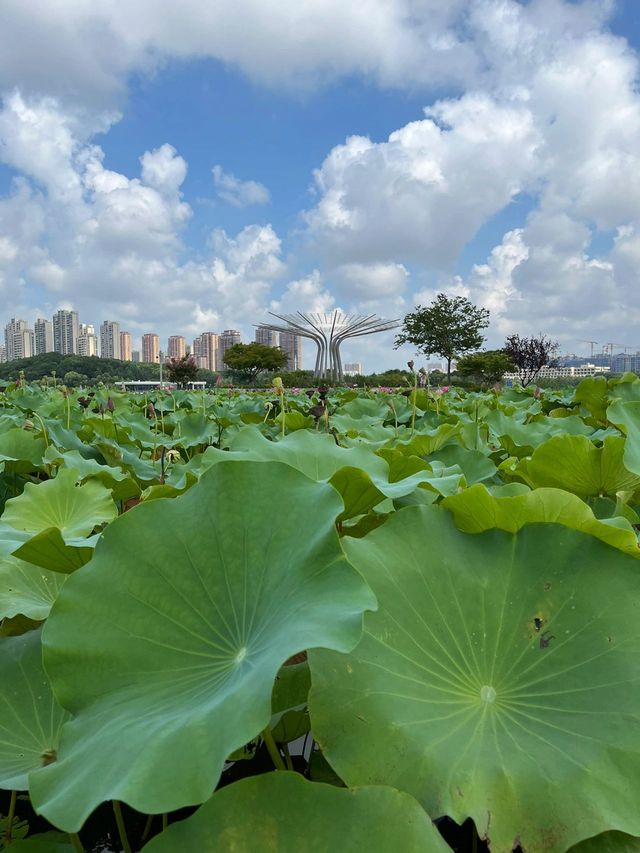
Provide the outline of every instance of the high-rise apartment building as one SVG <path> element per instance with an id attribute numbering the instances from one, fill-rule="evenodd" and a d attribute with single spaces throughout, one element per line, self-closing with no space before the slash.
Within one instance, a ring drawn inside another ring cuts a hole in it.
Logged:
<path id="1" fill-rule="evenodd" d="M 139 350 L 132 350 L 131 353 L 132 359 L 131 357 L 132 362 L 136 363 L 140 363 L 141 361 L 141 351 Z"/>
<path id="2" fill-rule="evenodd" d="M 241 342 L 241 338 L 240 333 L 236 330 L 226 330 L 218 337 L 218 345 L 217 364 L 219 370 L 223 370 L 227 367 L 224 362 L 224 355 L 229 348 L 234 345 Z"/>
<path id="3" fill-rule="evenodd" d="M 118 322 L 112 321 L 103 321 L 100 330 L 100 358 L 107 358 L 120 359 L 120 327 Z"/>
<path id="4" fill-rule="evenodd" d="M 218 335 L 211 332 L 205 332 L 194 339 L 192 351 L 194 357 L 199 368 L 214 371 L 221 369 L 217 362 L 218 340 Z"/>
<path id="5" fill-rule="evenodd" d="M 81 324 L 79 326 L 79 331 L 77 341 L 77 354 L 86 357 L 98 355 L 98 341 L 93 324 Z"/>
<path id="6" fill-rule="evenodd" d="M 125 361 L 132 361 L 132 341 L 131 334 L 127 331 L 120 331 L 120 358 Z"/>
<path id="7" fill-rule="evenodd" d="M 37 318 L 34 324 L 34 336 L 35 354 L 37 355 L 54 351 L 53 330 L 53 325 L 52 321 L 41 318 Z"/>
<path id="8" fill-rule="evenodd" d="M 142 362 L 147 363 L 157 363 L 159 360 L 160 349 L 159 351 L 159 336 L 153 333 L 147 333 L 142 336 Z"/>
<path id="9" fill-rule="evenodd" d="M 12 318 L 5 326 L 5 338 L 6 360 L 9 362 L 18 359 L 31 357 L 34 353 L 34 344 L 33 331 L 28 328 L 25 320 Z"/>
<path id="10" fill-rule="evenodd" d="M 6 347 L 3 343 L 0 346 L 0 363 L 4 363 L 7 361 L 6 354 Z"/>
<path id="11" fill-rule="evenodd" d="M 77 353 L 77 342 L 79 331 L 79 324 L 78 313 L 75 311 L 61 309 L 54 314 L 53 319 L 53 331 L 54 351 L 65 355 Z"/>
<path id="12" fill-rule="evenodd" d="M 173 335 L 168 338 L 168 345 L 167 354 L 169 358 L 182 358 L 186 355 L 185 338 L 180 335 Z"/>
<path id="13" fill-rule="evenodd" d="M 298 370 L 302 370 L 302 337 L 295 334 L 280 332 L 280 347 L 287 355 L 287 362 L 285 369 L 289 371 Z"/>
<path id="14" fill-rule="evenodd" d="M 279 347 L 279 333 L 262 326 L 257 326 L 255 333 L 255 341 L 265 346 L 274 347 Z"/>

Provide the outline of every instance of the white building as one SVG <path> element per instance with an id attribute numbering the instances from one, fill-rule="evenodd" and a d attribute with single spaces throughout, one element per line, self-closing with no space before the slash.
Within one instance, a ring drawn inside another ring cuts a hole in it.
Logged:
<path id="1" fill-rule="evenodd" d="M 121 359 L 120 342 L 120 326 L 118 322 L 112 321 L 103 321 L 100 328 L 100 358 Z"/>
<path id="2" fill-rule="evenodd" d="M 79 331 L 79 323 L 78 314 L 76 311 L 60 309 L 53 315 L 53 331 L 54 351 L 65 355 L 77 353 L 77 342 Z"/>
<path id="3" fill-rule="evenodd" d="M 79 332 L 77 340 L 77 354 L 83 356 L 98 356 L 98 341 L 93 324 L 79 324 Z"/>
<path id="4" fill-rule="evenodd" d="M 361 363 L 358 362 L 354 363 L 345 363 L 344 365 L 343 372 L 345 376 L 363 375 L 363 368 Z"/>
<path id="5" fill-rule="evenodd" d="M 41 318 L 37 318 L 34 324 L 34 334 L 35 354 L 38 355 L 54 351 L 53 329 L 53 325 L 52 321 Z"/>
<path id="6" fill-rule="evenodd" d="M 589 363 L 578 366 L 564 367 L 554 367 L 546 366 L 542 367 L 536 378 L 563 378 L 576 377 L 580 378 L 589 376 L 605 374 L 610 372 L 610 366 L 601 366 Z M 509 372 L 504 374 L 504 379 L 519 380 L 519 372 Z"/>
<path id="7" fill-rule="evenodd" d="M 34 335 L 33 331 L 28 328 L 25 320 L 12 318 L 5 327 L 5 341 L 6 361 L 10 362 L 17 359 L 28 358 L 35 354 Z"/>

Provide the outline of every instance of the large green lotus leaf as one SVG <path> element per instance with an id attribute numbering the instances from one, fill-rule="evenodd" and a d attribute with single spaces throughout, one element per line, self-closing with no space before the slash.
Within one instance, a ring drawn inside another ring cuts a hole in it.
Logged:
<path id="1" fill-rule="evenodd" d="M 55 478 L 38 484 L 26 483 L 23 494 L 7 502 L 0 523 L 0 553 L 12 553 L 24 560 L 51 571 L 70 572 L 87 562 L 97 541 L 95 536 L 87 538 L 94 528 L 117 517 L 117 508 L 108 489 L 98 482 L 90 481 L 81 486 L 77 484 L 77 472 L 72 469 L 62 469 Z"/>
<path id="2" fill-rule="evenodd" d="M 346 651 L 358 643 L 364 610 L 376 604 L 366 584 L 344 558 L 334 524 L 343 504 L 332 487 L 311 481 L 287 465 L 238 461 L 212 467 L 184 496 L 145 503 L 113 522 L 102 536 L 90 565 L 69 578 L 52 609 L 44 634 L 45 664 L 60 702 L 76 716 L 64 730 L 57 763 L 31 776 L 30 789 L 35 806 L 57 827 L 76 832 L 91 811 L 103 800 L 119 799 L 146 813 L 164 812 L 206 800 L 216 786 L 225 758 L 257 735 L 270 721 L 272 687 L 280 665 L 291 655 L 317 645 Z M 286 508 L 278 496 L 286 494 Z"/>
<path id="3" fill-rule="evenodd" d="M 363 639 L 353 652 L 344 656 L 318 649 L 309 653 L 312 681 L 309 703 L 314 734 L 329 762 L 348 785 L 387 783 L 413 794 L 431 815 L 447 814 L 460 823 L 470 815 L 482 836 L 489 836 L 492 853 L 508 853 L 518 842 L 527 853 L 562 853 L 572 844 L 610 828 L 640 835 L 640 815 L 634 781 L 640 773 L 640 629 L 638 618 L 640 579 L 637 561 L 589 536 L 557 525 L 528 525 L 514 535 L 498 530 L 472 536 L 458 531 L 442 508 L 408 507 L 363 539 L 344 539 L 345 551 L 378 596 L 379 612 L 366 615 Z"/>
<path id="4" fill-rule="evenodd" d="M 622 402 L 618 401 L 609 407 L 607 411 L 607 419 L 626 431 L 626 439 L 624 453 L 624 465 L 635 474 L 640 476 L 640 402 L 635 401 L 629 402 Z"/>
<path id="5" fill-rule="evenodd" d="M 591 496 L 606 495 L 615 497 L 618 491 L 637 491 L 640 487 L 640 475 L 630 472 L 624 464 L 625 437 L 611 436 L 605 438 L 602 449 L 597 447 L 588 438 L 581 436 L 558 435 L 537 447 L 526 466 L 526 475 L 533 486 L 561 488 L 584 498 Z"/>
<path id="6" fill-rule="evenodd" d="M 418 470 L 395 482 L 390 482 L 390 472 L 388 463 L 366 447 L 343 448 L 337 445 L 331 435 L 306 431 L 297 431 L 278 441 L 268 440 L 256 427 L 247 427 L 233 440 L 230 451 L 219 451 L 210 447 L 205 456 L 212 462 L 225 462 L 231 459 L 273 460 L 283 462 L 297 469 L 312 479 L 330 482 L 342 496 L 345 508 L 340 519 L 352 518 L 365 513 L 386 498 L 396 499 L 411 494 L 421 483 L 428 483 L 435 478 L 432 471 Z"/>
<path id="7" fill-rule="evenodd" d="M 307 781 L 297 773 L 277 772 L 247 778 L 219 790 L 191 817 L 174 824 L 146 845 L 143 853 L 175 853 L 179 851 L 231 851 L 239 853 L 327 853 L 334 850 L 343 853 L 360 853 L 365 850 L 387 853 L 422 851 L 429 853 L 451 853 L 450 849 L 414 798 L 389 787 L 366 787 L 353 790 Z"/>
<path id="8" fill-rule="evenodd" d="M 608 403 L 608 389 L 606 377 L 601 377 L 588 376 L 581 380 L 574 392 L 573 400 L 579 403 L 586 408 L 588 412 L 600 422 L 607 422 L 606 412 Z"/>
<path id="9" fill-rule="evenodd" d="M 28 473 L 37 469 L 43 465 L 43 454 L 46 448 L 44 439 L 33 432 L 18 428 L 13 428 L 3 433 L 0 437 L 0 464 L 5 472 Z"/>
<path id="10" fill-rule="evenodd" d="M 0 556 L 0 619 L 11 618 L 20 614 L 37 621 L 46 619 L 59 591 L 66 579 L 65 575 L 58 572 L 51 572 L 22 561 L 12 556 Z"/>
<path id="11" fill-rule="evenodd" d="M 126 473 L 119 468 L 101 464 L 94 459 L 86 459 L 76 450 L 64 452 L 50 446 L 44 454 L 45 462 L 61 467 L 76 470 L 77 482 L 84 482 L 90 479 L 99 481 L 106 487 L 110 489 L 115 499 L 120 500 L 126 500 L 130 497 L 140 494 L 140 490 L 136 482 Z"/>
<path id="12" fill-rule="evenodd" d="M 510 495 L 491 493 L 480 483 L 462 492 L 444 500 L 441 505 L 452 512 L 457 526 L 467 533 L 478 533 L 495 528 L 515 533 L 528 523 L 556 523 L 591 535 L 636 558 L 640 557 L 637 535 L 631 524 L 624 518 L 606 519 L 597 519 L 591 508 L 575 495 L 560 489 L 542 488 L 520 494 Z"/>
<path id="13" fill-rule="evenodd" d="M 0 759 L 0 788 L 12 790 L 27 790 L 27 773 L 55 759 L 62 725 L 69 716 L 59 705 L 52 693 L 48 679 L 42 667 L 41 630 L 33 630 L 18 636 L 0 638 Z"/>
<path id="14" fill-rule="evenodd" d="M 582 842 L 570 849 L 569 853 L 640 853 L 640 838 L 631 836 L 621 832 L 614 831 L 602 834 Z"/>

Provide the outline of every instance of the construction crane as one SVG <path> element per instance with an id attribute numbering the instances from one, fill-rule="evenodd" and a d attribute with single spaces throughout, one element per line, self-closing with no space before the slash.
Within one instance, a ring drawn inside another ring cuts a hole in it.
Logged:
<path id="1" fill-rule="evenodd" d="M 612 357 L 613 353 L 613 347 L 625 347 L 625 345 L 617 342 L 611 342 L 604 345 L 609 349 L 609 353 Z"/>
<path id="2" fill-rule="evenodd" d="M 598 341 L 590 340 L 580 340 L 579 342 L 587 343 L 591 345 L 591 357 L 595 356 L 594 355 L 594 345 L 598 344 L 599 342 Z"/>

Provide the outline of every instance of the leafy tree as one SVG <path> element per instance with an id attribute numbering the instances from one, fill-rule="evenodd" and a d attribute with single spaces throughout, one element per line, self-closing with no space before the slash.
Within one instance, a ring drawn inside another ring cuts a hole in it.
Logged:
<path id="1" fill-rule="evenodd" d="M 233 370 L 237 372 L 248 381 L 253 382 L 261 372 L 269 370 L 279 370 L 287 364 L 287 354 L 278 348 L 266 346 L 256 342 L 246 344 L 236 343 L 228 349 L 224 356 L 224 362 Z"/>
<path id="2" fill-rule="evenodd" d="M 396 337 L 395 348 L 407 343 L 413 344 L 419 352 L 427 356 L 437 355 L 447 360 L 447 381 L 450 381 L 452 360 L 480 347 L 485 339 L 480 331 L 489 325 L 489 310 L 475 306 L 466 298 L 459 296 L 451 298 L 440 292 L 430 306 L 426 307 L 417 306 L 415 311 L 405 316 L 401 333 Z"/>
<path id="3" fill-rule="evenodd" d="M 164 364 L 164 369 L 167 380 L 176 383 L 178 387 L 182 388 L 186 387 L 188 383 L 196 380 L 198 372 L 198 368 L 195 359 L 190 355 L 184 355 L 186 356 L 167 359 Z"/>
<path id="4" fill-rule="evenodd" d="M 505 344 L 504 351 L 509 357 L 517 369 L 522 386 L 525 387 L 535 379 L 542 368 L 546 365 L 552 367 L 558 363 L 554 356 L 559 346 L 558 342 L 553 341 L 544 335 L 528 337 L 521 337 L 516 334 L 507 337 Z"/>
<path id="5" fill-rule="evenodd" d="M 65 373 L 63 378 L 64 384 L 70 387 L 76 387 L 80 385 L 86 384 L 88 377 L 84 374 L 78 373 L 80 372 L 70 370 Z"/>
<path id="6" fill-rule="evenodd" d="M 457 364 L 456 371 L 460 376 L 471 378 L 483 383 L 493 383 L 501 381 L 504 374 L 515 367 L 511 359 L 503 350 L 490 350 L 479 352 L 471 353 L 459 359 Z"/>

